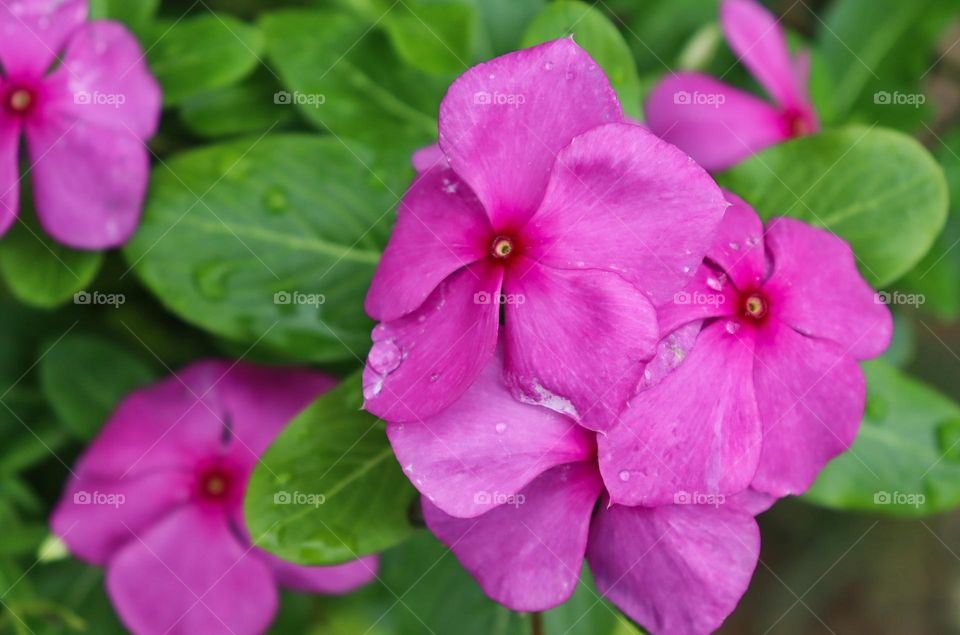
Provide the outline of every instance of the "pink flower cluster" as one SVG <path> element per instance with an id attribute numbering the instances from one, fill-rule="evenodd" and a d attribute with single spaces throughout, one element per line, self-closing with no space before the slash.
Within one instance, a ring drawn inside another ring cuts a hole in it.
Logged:
<path id="1" fill-rule="evenodd" d="M 367 296 L 366 310 L 378 321 L 364 374 L 365 408 L 384 419 L 396 457 L 421 495 L 425 522 L 494 600 L 519 611 L 541 611 L 562 603 L 574 591 L 585 556 L 601 593 L 652 633 L 695 634 L 716 630 L 745 592 L 759 555 L 759 533 L 754 517 L 779 497 L 804 491 L 827 461 L 850 446 L 864 407 L 864 380 L 856 361 L 880 355 L 891 339 L 892 316 L 859 274 L 850 247 L 831 233 L 784 217 L 762 222 L 744 201 L 720 189 L 696 161 L 642 127 L 625 120 L 613 91 L 594 61 L 569 38 L 499 57 L 469 70 L 451 86 L 440 107 L 439 144 L 413 157 L 419 174 L 400 204 L 397 224 Z M 724 3 L 724 18 L 734 46 L 749 50 L 756 35 L 768 63 L 783 61 L 766 49 L 765 14 L 745 0 Z M 779 82 L 761 63 L 755 70 L 782 102 L 799 107 L 797 82 Z"/>

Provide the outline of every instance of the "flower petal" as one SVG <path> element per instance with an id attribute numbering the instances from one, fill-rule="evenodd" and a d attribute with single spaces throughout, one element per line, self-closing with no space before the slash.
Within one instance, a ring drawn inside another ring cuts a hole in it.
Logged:
<path id="1" fill-rule="evenodd" d="M 505 282 L 507 303 L 505 311 L 506 353 L 506 382 L 520 399 L 567 414 L 589 429 L 606 430 L 615 424 L 620 411 L 637 386 L 645 362 L 654 355 L 659 336 L 654 309 L 643 294 L 617 274 L 593 270 L 572 271 L 552 268 L 526 259 L 508 272 Z"/>
<path id="2" fill-rule="evenodd" d="M 144 532 L 190 498 L 192 480 L 187 472 L 162 471 L 138 476 L 131 476 L 113 481 L 82 476 L 70 479 L 50 519 L 52 532 L 64 541 L 73 555 L 93 564 L 103 566 L 117 550 Z"/>
<path id="3" fill-rule="evenodd" d="M 368 356 L 363 375 L 365 409 L 386 421 L 413 421 L 432 416 L 456 400 L 471 384 L 494 352 L 499 324 L 499 293 L 503 276 L 503 268 L 480 261 L 455 273 L 441 283 L 419 309 L 396 320 L 379 324 L 372 332 L 373 346 Z"/>
<path id="4" fill-rule="evenodd" d="M 784 33 L 777 19 L 761 5 L 753 0 L 723 0 L 720 10 L 722 27 L 726 39 L 738 58 L 758 81 L 779 104 L 788 107 L 805 102 L 791 58 Z"/>
<path id="5" fill-rule="evenodd" d="M 519 229 L 540 204 L 557 153 L 576 136 L 601 124 L 622 120 L 622 113 L 615 93 L 601 69 L 571 38 L 564 38 L 502 56 L 471 68 L 452 84 L 441 104 L 439 115 L 439 143 L 454 170 L 469 184 L 483 204 L 496 230 Z"/>
<path id="6" fill-rule="evenodd" d="M 443 280 L 461 268 L 486 256 L 493 237 L 485 212 L 469 188 L 449 169 L 435 168 L 421 174 L 410 187 L 399 206 L 397 221 L 366 296 L 365 309 L 370 316 L 380 321 L 394 320 L 416 309 Z"/>
<path id="7" fill-rule="evenodd" d="M 550 266 L 569 269 L 592 268 L 616 272 L 644 291 L 655 304 L 668 300 L 687 283 L 706 251 L 727 204 L 721 191 L 707 173 L 682 153 L 639 126 L 628 124 L 612 124 L 600 127 L 578 137 L 559 154 L 543 204 L 525 231 L 524 239 L 531 243 L 529 256 Z"/>
<path id="8" fill-rule="evenodd" d="M 592 461 L 555 467 L 542 475 L 519 494 L 478 518 L 462 519 L 449 516 L 426 500 L 423 501 L 424 518 L 431 531 L 452 550 L 466 570 L 471 573 L 489 597 L 513 610 L 522 611 L 542 611 L 562 603 L 570 596 L 577 584 L 588 537 L 591 515 L 603 486 Z"/>
<path id="9" fill-rule="evenodd" d="M 434 168 L 449 168 L 449 164 L 439 145 L 436 143 L 416 150 L 411 157 L 411 163 L 417 174 L 425 172 Z"/>
<path id="10" fill-rule="evenodd" d="M 717 317 L 734 315 L 738 310 L 739 295 L 733 285 L 727 283 L 726 275 L 706 263 L 698 267 L 693 278 L 682 291 L 677 292 L 671 300 L 656 307 L 661 332 L 669 333 L 691 322 Z"/>
<path id="11" fill-rule="evenodd" d="M 855 360 L 838 345 L 830 341 L 803 336 L 785 325 L 778 324 L 758 330 L 754 371 L 755 390 L 763 423 L 763 446 L 757 473 L 752 484 L 755 489 L 780 497 L 804 492 L 829 460 L 849 447 L 857 432 L 865 404 L 865 379 Z"/>
<path id="12" fill-rule="evenodd" d="M 73 121 L 65 116 L 27 122 L 26 131 L 29 152 L 33 167 L 32 172 L 34 201 L 41 226 L 57 241 L 74 248 L 98 250 L 122 245 L 138 225 L 147 184 L 149 164 L 147 150 L 140 138 L 127 128 L 119 128 L 95 122 Z"/>
<path id="13" fill-rule="evenodd" d="M 87 0 L 6 0 L 0 4 L 0 32 L 3 36 L 0 40 L 0 56 L 5 76 L 17 79 L 28 76 L 37 77 L 57 60 L 69 35 L 85 21 L 87 16 Z"/>
<path id="14" fill-rule="evenodd" d="M 765 148 L 790 138 L 792 133 L 789 121 L 782 112 L 764 101 L 705 75 L 694 73 L 678 73 L 665 78 L 652 89 L 645 103 L 646 122 L 652 132 L 686 152 L 698 163 L 709 171 L 720 171 Z"/>
<path id="15" fill-rule="evenodd" d="M 504 383 L 502 355 L 496 354 L 466 392 L 455 402 L 438 414 L 421 422 L 402 424 L 388 423 L 387 432 L 398 460 L 418 490 L 440 509 L 451 515 L 463 518 L 477 516 L 497 506 L 502 498 L 515 495 L 547 469 L 563 464 L 587 460 L 595 456 L 594 436 L 568 418 L 545 408 L 524 404 L 513 398 Z"/>
<path id="16" fill-rule="evenodd" d="M 702 330 L 687 360 L 655 386 L 637 393 L 621 416 L 621 424 L 598 438 L 598 452 L 601 472 L 612 500 L 618 504 L 651 506 L 671 504 L 688 495 L 732 495 L 748 487 L 756 470 L 761 448 L 761 423 L 753 388 L 753 335 L 750 328 L 741 328 L 732 334 L 726 327 L 737 322 L 721 319 Z"/>
<path id="17" fill-rule="evenodd" d="M 61 95 L 53 106 L 60 115 L 72 121 L 85 121 L 92 124 L 131 133 L 144 141 L 153 136 L 159 123 L 161 108 L 161 94 L 159 86 L 147 67 L 144 53 L 135 37 L 117 22 L 99 21 L 84 25 L 75 32 L 69 41 L 61 64 L 48 79 L 49 87 Z"/>
<path id="18" fill-rule="evenodd" d="M 378 557 L 369 556 L 341 564 L 329 566 L 304 566 L 284 561 L 265 551 L 256 549 L 257 554 L 267 562 L 281 585 L 289 589 L 306 593 L 333 594 L 345 594 L 375 580 L 378 567 Z"/>
<path id="19" fill-rule="evenodd" d="M 878 356 L 886 349 L 892 336 L 893 324 L 889 309 L 858 272 L 853 252 L 843 240 L 826 230 L 813 227 L 791 218 L 776 218 L 767 223 L 765 238 L 767 250 L 773 262 L 773 271 L 763 289 L 769 296 L 771 314 L 803 333 L 834 341 L 857 359 L 866 359 Z"/>
<path id="20" fill-rule="evenodd" d="M 647 508 L 614 506 L 602 506 L 594 520 L 587 552 L 588 561 L 600 592 L 653 635 L 701 635 L 715 631 L 734 609 L 746 590 L 759 556 L 760 538 L 757 524 L 749 514 L 722 506 L 676 505 Z"/>
<path id="21" fill-rule="evenodd" d="M 754 210 L 740 198 L 731 192 L 725 192 L 725 197 L 731 205 L 727 209 L 720 224 L 714 241 L 707 253 L 708 258 L 721 267 L 726 275 L 741 292 L 748 292 L 758 289 L 762 284 L 765 277 L 765 261 L 762 222 Z"/>
<path id="22" fill-rule="evenodd" d="M 252 467 L 274 439 L 297 414 L 313 401 L 336 384 L 335 378 L 320 373 L 297 368 L 270 367 L 238 362 L 233 364 L 218 383 L 217 390 L 231 434 L 230 450 L 242 465 Z"/>
<path id="23" fill-rule="evenodd" d="M 16 119 L 0 114 L 0 237 L 4 234 L 15 221 L 19 212 L 19 193 L 20 187 L 19 164 L 20 125 Z M 4 90 L 2 79 L 0 81 L 0 91 Z"/>
<path id="24" fill-rule="evenodd" d="M 107 565 L 107 591 L 121 619 L 128 628 L 139 635 L 254 635 L 263 632 L 272 620 L 278 604 L 277 589 L 268 565 L 237 541 L 223 517 L 206 514 L 198 506 L 186 506 L 129 543 Z"/>

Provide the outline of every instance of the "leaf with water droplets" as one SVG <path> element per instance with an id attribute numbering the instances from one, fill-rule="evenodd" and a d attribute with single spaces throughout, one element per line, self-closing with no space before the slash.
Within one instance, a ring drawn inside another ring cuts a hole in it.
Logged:
<path id="1" fill-rule="evenodd" d="M 252 535 L 259 536 L 258 545 L 289 561 L 315 565 L 334 564 L 386 549 L 406 539 L 414 531 L 408 519 L 408 512 L 416 494 L 395 458 L 386 436 L 383 423 L 361 409 L 360 376 L 359 372 L 317 400 L 295 418 L 272 444 L 255 469 L 247 490 L 244 507 L 246 523 Z M 321 499 L 323 504 L 311 504 Z"/>
<path id="2" fill-rule="evenodd" d="M 849 451 L 829 463 L 803 499 L 832 508 L 863 510 L 897 516 L 925 516 L 960 506 L 960 406 L 946 397 L 881 360 L 864 363 L 868 389 L 865 418 Z"/>

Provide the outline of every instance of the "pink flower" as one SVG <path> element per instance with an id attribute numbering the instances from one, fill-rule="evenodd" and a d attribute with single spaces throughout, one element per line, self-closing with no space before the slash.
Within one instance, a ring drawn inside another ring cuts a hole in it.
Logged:
<path id="1" fill-rule="evenodd" d="M 766 497 L 748 493 L 732 499 L 678 499 L 679 503 L 656 507 L 630 507 L 609 504 L 596 462 L 596 434 L 561 414 L 514 400 L 502 378 L 502 359 L 498 352 L 463 396 L 438 415 L 420 422 L 388 423 L 387 431 L 398 460 L 423 497 L 425 523 L 453 552 L 491 598 L 517 611 L 542 611 L 564 602 L 575 589 L 585 554 L 599 590 L 633 619 L 655 634 L 681 635 L 712 632 L 734 608 L 747 587 L 758 558 L 759 532 L 753 516 L 770 503 Z"/>
<path id="2" fill-rule="evenodd" d="M 819 125 L 808 94 L 809 55 L 805 53 L 791 58 L 782 29 L 773 16 L 753 0 L 722 0 L 721 21 L 727 41 L 738 57 L 774 100 L 773 105 L 703 74 L 687 72 L 670 74 L 654 87 L 645 103 L 646 121 L 652 132 L 683 149 L 708 170 L 722 170 L 767 147 L 794 137 L 816 132 Z"/>
<path id="3" fill-rule="evenodd" d="M 51 519 L 53 530 L 77 557 L 106 568 L 106 589 L 123 623 L 137 635 L 245 635 L 265 632 L 278 604 L 277 584 L 305 592 L 343 593 L 368 581 L 375 576 L 376 559 L 371 557 L 331 567 L 306 567 L 289 564 L 251 545 L 242 521 L 242 501 L 248 478 L 259 457 L 283 426 L 309 402 L 334 384 L 332 379 L 316 373 L 210 361 L 193 364 L 178 375 L 128 395 L 81 458 Z"/>
<path id="4" fill-rule="evenodd" d="M 658 311 L 669 364 L 652 364 L 648 381 L 621 416 L 622 424 L 598 440 L 601 470 L 613 501 L 630 505 L 657 505 L 672 500 L 678 490 L 730 495 L 749 487 L 777 497 L 805 492 L 827 461 L 845 450 L 855 437 L 864 408 L 864 377 L 856 361 L 878 356 L 886 349 L 892 334 L 892 316 L 857 270 L 854 256 L 847 244 L 833 234 L 789 218 L 773 218 L 764 228 L 754 211 L 741 200 L 728 194 L 733 206 L 729 208 L 703 266 L 689 286 Z"/>
<path id="5" fill-rule="evenodd" d="M 122 244 L 136 228 L 148 178 L 149 159 L 144 142 L 154 134 L 160 115 L 160 90 L 143 61 L 144 55 L 135 39 L 118 23 L 103 21 L 86 23 L 87 0 L 7 0 L 0 4 L 0 151 L 0 235 L 7 230 L 17 217 L 19 205 L 18 155 L 21 132 L 25 134 L 33 183 L 33 197 L 40 223 L 50 235 L 63 244 L 82 249 L 102 249 Z"/>
<path id="6" fill-rule="evenodd" d="M 635 387 L 643 361 L 651 356 L 659 336 L 652 303 L 664 301 L 685 284 L 700 261 L 725 206 L 721 192 L 706 173 L 681 152 L 636 125 L 624 122 L 616 96 L 599 67 L 570 39 L 561 39 L 495 59 L 469 70 L 452 84 L 439 109 L 439 152 L 428 148 L 414 159 L 422 171 L 403 198 L 396 225 L 366 298 L 366 311 L 378 321 L 364 376 L 366 408 L 387 421 L 409 421 L 436 414 L 463 393 L 488 361 L 496 344 L 503 307 L 507 382 L 517 397 L 563 412 L 600 429 L 608 428 Z"/>

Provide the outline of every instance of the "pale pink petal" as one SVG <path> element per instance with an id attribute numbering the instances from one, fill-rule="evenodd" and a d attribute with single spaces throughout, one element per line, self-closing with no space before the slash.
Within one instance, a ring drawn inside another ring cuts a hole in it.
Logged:
<path id="1" fill-rule="evenodd" d="M 723 0 L 721 7 L 721 22 L 726 39 L 738 58 L 776 101 L 788 108 L 804 100 L 798 84 L 784 33 L 777 19 L 761 5 L 753 0 Z"/>
<path id="2" fill-rule="evenodd" d="M 93 564 L 103 566 L 118 549 L 135 539 L 135 534 L 144 532 L 179 506 L 187 502 L 192 494 L 192 479 L 188 471 L 167 470 L 113 480 L 92 478 L 85 475 L 70 479 L 50 519 L 51 531 L 65 542 L 71 554 Z"/>
<path id="3" fill-rule="evenodd" d="M 748 488 L 739 493 L 732 496 L 726 497 L 723 504 L 729 508 L 735 508 L 743 511 L 753 516 L 756 516 L 766 511 L 776 503 L 779 498 L 750 488 Z"/>
<path id="4" fill-rule="evenodd" d="M 595 456 L 594 436 L 568 418 L 545 408 L 521 403 L 512 397 L 502 378 L 502 356 L 498 353 L 490 361 L 468 390 L 456 401 L 438 414 L 421 422 L 387 424 L 387 432 L 399 463 L 420 492 L 443 511 L 457 517 L 474 517 L 498 505 L 506 497 L 513 496 L 547 469 L 563 464 L 588 460 Z"/>
<path id="5" fill-rule="evenodd" d="M 416 311 L 396 320 L 379 324 L 372 332 L 373 343 L 363 374 L 365 409 L 386 421 L 414 421 L 434 415 L 457 399 L 471 384 L 494 352 L 496 345 L 500 304 L 498 300 L 504 270 L 486 261 L 479 261 L 448 277 Z"/>
<path id="6" fill-rule="evenodd" d="M 41 116 L 53 116 L 57 114 L 72 121 L 85 121 L 97 127 L 115 128 L 144 140 L 153 136 L 159 123 L 161 108 L 161 95 L 159 86 L 147 67 L 144 53 L 135 37 L 117 22 L 96 21 L 79 28 L 70 39 L 61 64 L 49 78 L 50 89 L 58 92 L 63 97 L 43 109 Z"/>
<path id="7" fill-rule="evenodd" d="M 708 258 L 719 266 L 730 280 L 741 292 L 748 293 L 758 289 L 762 284 L 765 277 L 765 261 L 762 222 L 754 210 L 740 198 L 731 192 L 725 192 L 725 196 L 731 205 L 725 213 L 713 243 L 707 253 Z"/>
<path id="8" fill-rule="evenodd" d="M 414 152 L 411 157 L 411 164 L 417 173 L 422 173 L 435 168 L 449 168 L 449 164 L 445 156 L 440 148 L 439 144 L 433 144 L 419 149 Z"/>
<path id="9" fill-rule="evenodd" d="M 593 522 L 587 554 L 588 561 L 599 592 L 653 635 L 704 635 L 717 629 L 734 609 L 747 588 L 759 557 L 760 539 L 758 527 L 750 514 L 720 506 L 676 505 L 647 508 L 602 505 Z"/>
<path id="10" fill-rule="evenodd" d="M 591 268 L 616 272 L 646 293 L 655 304 L 668 300 L 688 282 L 707 249 L 727 204 L 721 191 L 707 173 L 680 151 L 638 126 L 630 124 L 614 124 L 598 128 L 578 137 L 559 154 L 543 203 L 524 232 L 529 256 L 550 266 L 570 269 Z"/>
<path id="11" fill-rule="evenodd" d="M 57 118 L 45 118 L 29 121 L 26 127 L 27 144 L 32 165 L 33 195 L 38 218 L 44 230 L 59 242 L 74 248 L 97 250 L 119 246 L 128 239 L 138 224 L 147 184 L 149 167 L 148 152 L 140 138 L 127 128 L 119 128 L 99 123 L 73 120 L 65 115 Z"/>
<path id="12" fill-rule="evenodd" d="M 364 307 L 370 316 L 381 321 L 394 320 L 416 309 L 443 280 L 456 271 L 488 255 L 494 236 L 482 207 L 467 185 L 450 170 L 436 168 L 421 174 L 406 193 L 399 207 L 397 221 L 368 291 Z"/>
<path id="13" fill-rule="evenodd" d="M 599 66 L 569 37 L 499 57 L 469 69 L 451 85 L 440 106 L 439 119 L 439 143 L 454 170 L 466 180 L 483 203 L 496 231 L 518 230 L 540 204 L 557 153 L 576 136 L 601 124 L 622 121 L 622 115 L 616 95 Z"/>
<path id="14" fill-rule="evenodd" d="M 562 603 L 570 596 L 577 584 L 588 537 L 591 515 L 603 486 L 592 461 L 556 467 L 546 472 L 517 495 L 504 501 L 502 505 L 476 518 L 460 519 L 448 515 L 424 499 L 423 504 L 424 517 L 430 530 L 452 550 L 466 570 L 471 573 L 489 597 L 513 610 L 522 611 L 542 611 Z"/>
<path id="15" fill-rule="evenodd" d="M 0 112 L 0 237 L 6 232 L 16 219 L 19 211 L 19 194 L 20 188 L 19 165 L 19 147 L 21 127 L 17 119 L 9 117 Z M 0 80 L 0 91 L 5 91 L 5 85 Z"/>
<path id="16" fill-rule="evenodd" d="M 369 556 L 337 565 L 327 566 L 304 566 L 284 561 L 265 551 L 256 549 L 257 554 L 267 562 L 279 582 L 283 587 L 300 592 L 325 594 L 327 595 L 348 593 L 376 579 L 379 559 L 375 556 Z"/>
<path id="17" fill-rule="evenodd" d="M 772 274 L 763 288 L 769 299 L 771 314 L 801 332 L 820 338 L 832 340 L 856 359 L 866 359 L 878 356 L 886 349 L 892 336 L 893 326 L 891 312 L 859 273 L 854 254 L 846 242 L 828 231 L 788 218 L 778 218 L 768 222 L 765 237 L 766 247 L 773 263 Z"/>
<path id="18" fill-rule="evenodd" d="M 661 332 L 669 333 L 691 322 L 717 317 L 733 315 L 739 311 L 739 295 L 735 287 L 729 282 L 724 274 L 708 264 L 702 264 L 697 269 L 693 278 L 682 291 L 678 291 L 671 299 L 657 307 L 657 315 Z"/>
<path id="19" fill-rule="evenodd" d="M 525 258 L 508 272 L 504 286 L 507 303 L 505 313 L 507 383 L 519 398 L 567 414 L 586 427 L 596 430 L 607 430 L 616 423 L 618 414 L 637 385 L 645 362 L 654 355 L 659 336 L 654 309 L 641 292 L 617 274 L 594 270 L 563 270 L 537 264 Z"/>
<path id="20" fill-rule="evenodd" d="M 838 345 L 828 340 L 807 337 L 782 324 L 772 324 L 768 327 L 758 330 L 754 371 L 755 390 L 763 423 L 763 445 L 758 469 L 752 485 L 756 489 L 777 496 L 802 493 L 807 489 L 827 462 L 848 448 L 857 433 L 865 402 L 865 383 L 863 375 L 855 360 Z"/>
<path id="21" fill-rule="evenodd" d="M 267 564 L 235 538 L 224 518 L 206 514 L 197 506 L 186 506 L 129 542 L 107 565 L 107 591 L 119 616 L 128 629 L 140 635 L 254 635 L 263 632 L 272 620 L 278 604 L 278 595 L 273 575 Z"/>
<path id="22" fill-rule="evenodd" d="M 621 424 L 597 438 L 601 472 L 613 502 L 621 504 L 653 506 L 671 504 L 691 495 L 731 495 L 747 488 L 756 470 L 761 448 L 761 423 L 753 388 L 753 332 L 732 320 L 718 320 L 702 331 L 688 358 L 658 384 L 637 394 L 621 416 Z"/>
<path id="23" fill-rule="evenodd" d="M 667 76 L 651 90 L 645 103 L 646 122 L 652 132 L 683 150 L 707 170 L 720 171 L 767 147 L 791 138 L 793 132 L 790 119 L 775 107 L 760 99 L 708 76 L 695 73 L 680 73 Z"/>
<path id="24" fill-rule="evenodd" d="M 0 58 L 5 76 L 16 79 L 39 76 L 58 60 L 67 39 L 87 18 L 87 0 L 4 0 L 0 6 Z"/>

